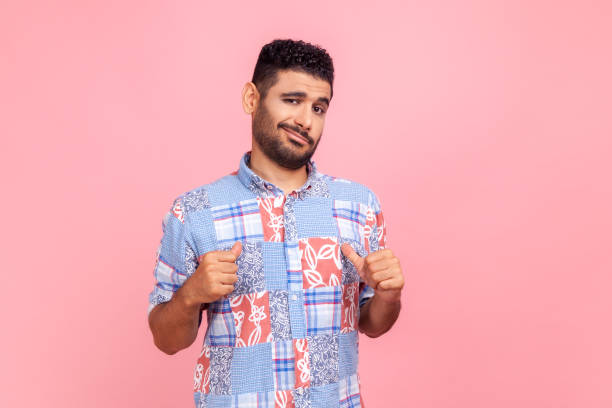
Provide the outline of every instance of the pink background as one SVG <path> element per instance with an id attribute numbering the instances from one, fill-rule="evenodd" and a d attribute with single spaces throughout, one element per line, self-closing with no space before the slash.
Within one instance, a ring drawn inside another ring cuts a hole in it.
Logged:
<path id="1" fill-rule="evenodd" d="M 316 2 L 6 1 L 0 7 L 0 132 L 2 136 L 2 308 L 0 407 L 192 406 L 192 376 L 201 341 L 172 357 L 155 349 L 146 321 L 147 296 L 152 287 L 154 255 L 161 236 L 161 220 L 176 195 L 233 171 L 250 142 L 250 118 L 242 113 L 239 98 L 242 85 L 250 79 L 260 46 L 275 38 L 295 37 L 323 45 L 334 57 L 337 79 L 323 139 L 315 158 L 321 171 L 366 183 L 380 196 L 389 226 L 390 245 L 401 259 L 406 278 L 403 313 L 392 332 L 376 340 L 362 337 L 360 370 L 366 407 L 470 408 L 551 407 L 601 408 L 612 406 L 612 238 L 612 118 L 612 7 L 609 1 Z"/>

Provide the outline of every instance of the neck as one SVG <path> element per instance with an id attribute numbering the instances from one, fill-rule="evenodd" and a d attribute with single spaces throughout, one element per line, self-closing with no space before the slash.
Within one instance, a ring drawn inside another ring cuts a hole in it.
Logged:
<path id="1" fill-rule="evenodd" d="M 265 180 L 277 186 L 286 194 L 298 189 L 306 182 L 308 175 L 306 165 L 296 169 L 288 169 L 278 165 L 277 163 L 271 160 L 260 151 L 254 143 L 251 153 L 249 166 L 253 172 Z"/>

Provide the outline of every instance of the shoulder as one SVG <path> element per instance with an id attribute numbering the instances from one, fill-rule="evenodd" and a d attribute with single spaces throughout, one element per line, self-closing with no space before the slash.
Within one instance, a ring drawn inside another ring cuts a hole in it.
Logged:
<path id="1" fill-rule="evenodd" d="M 350 201 L 358 202 L 372 208 L 376 211 L 379 211 L 380 205 L 377 195 L 367 186 L 359 182 L 345 178 L 321 174 L 321 178 L 326 181 L 329 189 L 331 198 L 335 200 Z"/>
<path id="2" fill-rule="evenodd" d="M 184 192 L 173 200 L 170 213 L 184 224 L 186 218 L 193 215 L 201 212 L 205 212 L 211 208 L 216 206 L 251 198 L 252 194 L 240 181 L 234 172 L 209 183 L 205 184 Z"/>

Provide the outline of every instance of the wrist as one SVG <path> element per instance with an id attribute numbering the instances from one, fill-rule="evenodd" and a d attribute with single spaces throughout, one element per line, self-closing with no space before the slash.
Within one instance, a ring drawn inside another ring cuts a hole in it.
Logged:
<path id="1" fill-rule="evenodd" d="M 178 289 L 175 293 L 174 297 L 182 309 L 189 311 L 199 310 L 201 306 L 200 302 L 194 301 L 192 297 L 189 295 L 188 288 L 184 286 Z"/>
<path id="2" fill-rule="evenodd" d="M 401 291 L 397 290 L 397 291 L 393 290 L 381 291 L 375 290 L 375 296 L 379 301 L 388 305 L 395 305 L 401 303 Z"/>

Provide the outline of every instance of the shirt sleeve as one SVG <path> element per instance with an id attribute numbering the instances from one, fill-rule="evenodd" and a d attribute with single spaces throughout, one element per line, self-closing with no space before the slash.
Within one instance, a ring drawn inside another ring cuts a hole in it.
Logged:
<path id="1" fill-rule="evenodd" d="M 387 245 L 386 231 L 386 227 L 383 214 L 380 203 L 376 195 L 370 192 L 366 218 L 366 225 L 364 231 L 366 248 L 365 249 L 368 255 L 381 249 L 385 249 Z M 359 306 L 362 307 L 370 298 L 374 296 L 374 289 L 364 283 L 360 284 Z"/>
<path id="2" fill-rule="evenodd" d="M 169 301 L 173 295 L 183 284 L 196 268 L 198 263 L 196 255 L 184 222 L 184 215 L 182 209 L 182 197 L 178 197 L 174 202 L 170 211 L 165 214 L 162 223 L 162 229 L 163 235 L 157 251 L 154 272 L 154 286 L 149 295 L 148 314 L 157 305 Z"/>

